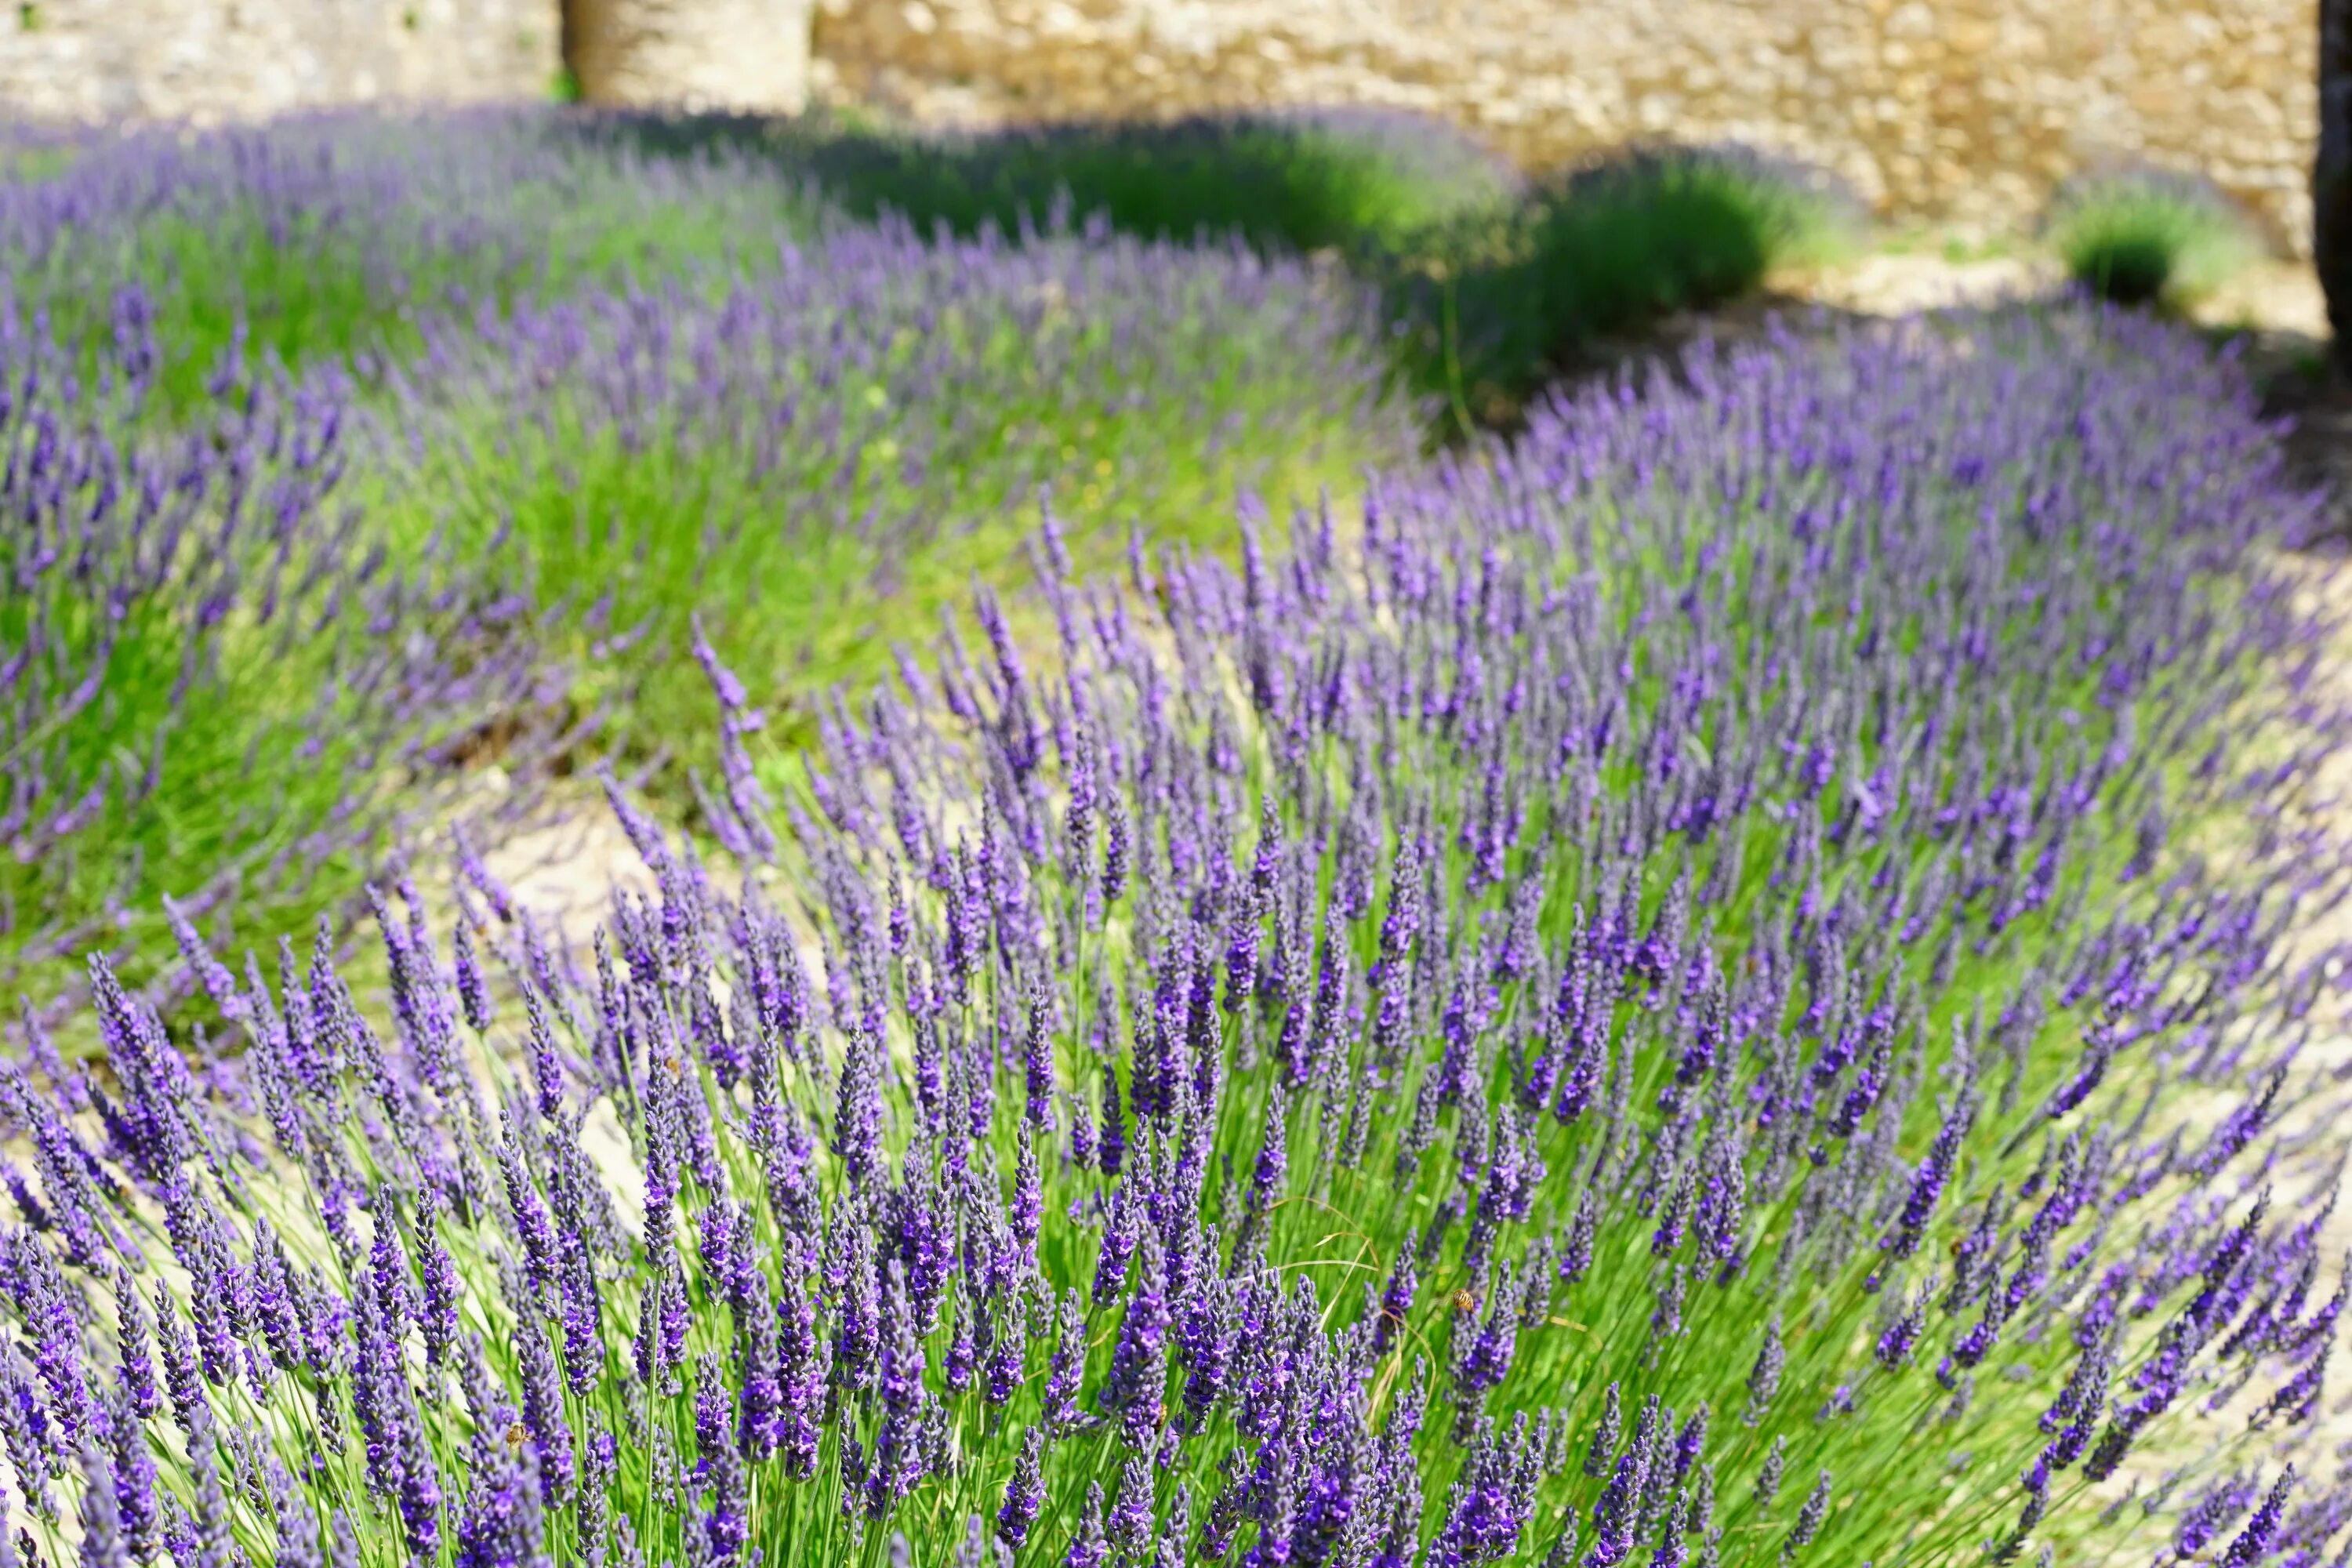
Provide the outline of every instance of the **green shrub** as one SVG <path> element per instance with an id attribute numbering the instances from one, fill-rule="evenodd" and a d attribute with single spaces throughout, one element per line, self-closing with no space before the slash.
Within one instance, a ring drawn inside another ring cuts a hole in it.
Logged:
<path id="1" fill-rule="evenodd" d="M 1548 324 L 1570 336 L 1604 335 L 1641 327 L 1662 314 L 1720 304 L 1756 289 L 1773 268 L 1832 253 L 1843 238 L 1847 205 L 1813 173 L 1737 149 L 1643 150 L 1576 172 L 1533 208 L 1528 264 L 1539 281 L 1535 299 Z"/>
<path id="2" fill-rule="evenodd" d="M 2081 179 L 2060 191 L 2044 223 L 2046 237 L 2073 279 L 2100 297 L 2119 304 L 2181 306 L 2209 295 L 2259 255 L 2263 245 L 2245 215 L 2210 184 L 2188 176 L 2149 170 Z"/>
<path id="3" fill-rule="evenodd" d="M 851 130 L 804 138 L 804 157 L 821 185 L 846 210 L 864 216 L 896 210 L 926 232 L 940 225 L 968 237 L 992 223 L 1010 232 L 1061 212 L 1146 238 L 1189 239 L 1237 233 L 1260 248 L 1387 250 L 1465 211 L 1501 207 L 1512 192 L 1516 176 L 1491 153 L 1448 125 L 1395 110 L 1349 110 L 1200 116 L 1163 123 L 1069 123 L 947 138 L 875 130 Z"/>
<path id="4" fill-rule="evenodd" d="M 1440 378 L 1458 398 L 1487 405 L 1514 399 L 1548 373 L 1587 352 L 1597 340 L 1636 334 L 1674 311 L 1716 307 L 1756 290 L 1774 268 L 1830 259 L 1853 242 L 1864 222 L 1860 200 L 1822 171 L 1738 148 L 1647 148 L 1619 154 L 1553 178 L 1508 214 L 1473 213 L 1432 233 L 1400 283 L 1405 296 L 1396 310 L 1417 329 L 1416 379 Z"/>

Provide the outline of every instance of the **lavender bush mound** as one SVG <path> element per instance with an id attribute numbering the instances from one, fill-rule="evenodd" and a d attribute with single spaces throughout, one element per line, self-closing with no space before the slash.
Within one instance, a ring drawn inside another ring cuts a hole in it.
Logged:
<path id="1" fill-rule="evenodd" d="M 1202 540 L 1226 535 L 1235 493 L 1250 486 L 1279 499 L 1355 483 L 1364 465 L 1415 447 L 1415 426 L 1370 342 L 1370 300 L 1339 277 L 1256 258 L 1236 243 L 1201 250 L 1137 240 L 1062 221 L 1016 234 L 926 243 L 903 223 L 839 227 L 708 301 L 682 286 L 635 287 L 432 331 L 391 417 L 405 447 L 382 474 L 378 514 L 395 537 L 448 536 L 515 592 L 568 610 L 586 690 L 623 690 L 668 742 L 715 732 L 717 714 L 692 652 L 696 618 L 715 649 L 756 681 L 778 724 L 803 733 L 814 697 L 845 676 L 878 673 L 877 658 L 907 626 L 928 628 L 976 574 L 1001 578 L 1041 509 L 1051 504 L 1087 563 L 1112 565 L 1129 529 Z"/>
<path id="2" fill-rule="evenodd" d="M 605 117 L 541 110 L 329 111 L 198 132 L 168 126 L 89 135 L 0 182 L 0 270 L 21 308 L 47 314 L 59 339 L 94 356 L 110 341 L 111 300 L 122 288 L 144 290 L 156 315 L 163 351 L 154 401 L 164 414 L 200 406 L 219 358 L 233 352 L 292 366 L 334 361 L 370 374 L 383 357 L 409 351 L 422 321 L 487 300 L 502 307 L 633 271 L 711 271 L 764 253 L 814 217 L 815 200 L 767 166 L 720 149 L 694 159 L 635 153 Z"/>
<path id="3" fill-rule="evenodd" d="M 741 895 L 629 815 L 659 891 L 621 898 L 583 974 L 472 864 L 446 952 L 415 907 L 378 906 L 394 1005 L 379 1029 L 327 958 L 195 965 L 238 1037 L 227 1054 L 175 1042 L 98 969 L 107 1068 L 8 1068 L 0 1100 L 27 1153 L 0 1284 L 17 1331 L 0 1361 L 22 1558 L 152 1563 L 1306 1564 L 1961 1563 L 2070 1553 L 2126 1476 L 2165 1468 L 2167 1562 L 2317 1562 L 2346 1508 L 2324 1465 L 2275 1451 L 2315 1408 L 2343 1297 L 2317 1243 L 2328 1162 L 2275 1130 L 2315 1089 L 2294 1047 L 2334 998 L 2279 942 L 2295 903 L 2333 895 L 2343 857 L 2305 816 L 2300 784 L 2334 726 L 2308 677 L 2308 629 L 2243 558 L 2252 519 L 2296 511 L 2234 380 L 2181 342 L 2084 319 L 1752 348 L 1645 387 L 1553 404 L 1513 448 L 1374 486 L 1359 540 L 1319 517 L 1244 561 L 1139 560 L 1133 595 L 1054 580 L 1055 657 L 1026 664 L 986 599 L 990 647 L 835 713 L 819 763 L 772 809 L 740 687 L 719 667 Z M 2226 869 L 2192 852 L 2225 828 L 2245 840 Z"/>
<path id="4" fill-rule="evenodd" d="M 205 404 L 168 437 L 137 437 L 161 363 L 150 299 L 129 290 L 117 297 L 113 343 L 96 380 L 16 316 L 0 321 L 0 970 L 14 985 L 48 989 L 47 962 L 92 947 L 168 948 L 159 895 L 184 900 L 173 919 L 248 917 L 248 931 L 292 916 L 299 931 L 324 900 L 353 894 L 407 822 L 445 810 L 454 776 L 451 746 L 489 712 L 510 710 L 530 691 L 527 625 L 511 608 L 466 609 L 429 552 L 395 563 L 373 548 L 341 502 L 349 393 L 334 377 L 315 377 L 292 389 L 225 363 Z"/>

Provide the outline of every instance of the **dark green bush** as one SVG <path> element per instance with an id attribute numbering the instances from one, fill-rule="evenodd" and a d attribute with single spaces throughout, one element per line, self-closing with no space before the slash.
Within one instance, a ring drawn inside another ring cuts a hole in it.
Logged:
<path id="1" fill-rule="evenodd" d="M 2044 234 L 2072 279 L 2101 298 L 2124 305 L 2186 305 L 2210 293 L 2261 253 L 2261 242 L 2246 215 L 2211 184 L 2192 176 L 2160 171 L 2140 170 L 2081 178 L 2060 189 L 2044 221 Z"/>
<path id="2" fill-rule="evenodd" d="M 1715 306 L 1755 290 L 1773 268 L 1832 251 L 1848 231 L 1853 204 L 1816 172 L 1738 149 L 1648 149 L 1578 171 L 1531 204 L 1527 266 L 1536 279 L 1533 298 L 1542 321 L 1559 336 L 1573 340 L 1637 329 L 1662 314 Z"/>
<path id="3" fill-rule="evenodd" d="M 1442 123 L 1397 111 L 1352 110 L 1197 116 L 1169 122 L 1076 122 L 946 137 L 871 129 L 808 137 L 803 153 L 821 187 L 859 216 L 898 211 L 926 231 L 940 225 L 967 237 L 990 225 L 1014 233 L 1024 222 L 1044 225 L 1057 209 L 1141 237 L 1188 240 L 1202 233 L 1242 236 L 1262 249 L 1385 251 L 1459 214 L 1505 205 L 1516 182 L 1508 167 L 1469 138 Z"/>
<path id="4" fill-rule="evenodd" d="M 1589 353 L 1596 342 L 1638 334 L 1675 311 L 1715 307 L 1757 290 L 1772 269 L 1832 257 L 1856 237 L 1864 220 L 1860 200 L 1822 171 L 1742 148 L 1640 148 L 1551 178 L 1506 215 L 1475 214 L 1434 230 L 1397 280 L 1416 374 L 1451 394 L 1465 417 L 1514 399 L 1546 374 Z"/>

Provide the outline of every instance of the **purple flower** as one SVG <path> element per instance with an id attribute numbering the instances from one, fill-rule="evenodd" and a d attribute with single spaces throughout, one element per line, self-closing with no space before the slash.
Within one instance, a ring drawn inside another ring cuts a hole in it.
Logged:
<path id="1" fill-rule="evenodd" d="M 2294 1466 L 2286 1467 L 2250 1521 L 2235 1539 L 2221 1561 L 2224 1568 L 2250 1568 L 2263 1558 L 2278 1528 L 2286 1500 L 2296 1480 Z"/>
<path id="2" fill-rule="evenodd" d="M 1103 1568 L 1110 1554 L 1110 1547 L 1105 1534 L 1103 1493 L 1099 1485 L 1089 1483 L 1081 1518 L 1075 1529 L 1068 1550 L 1064 1558 L 1064 1568 Z"/>
<path id="3" fill-rule="evenodd" d="M 1268 1099 L 1265 1128 L 1253 1172 L 1250 1203 L 1253 1213 L 1263 1213 L 1281 1190 L 1287 1164 L 1286 1133 L 1281 1096 L 1278 1092 Z"/>
<path id="4" fill-rule="evenodd" d="M 1154 1517 L 1154 1489 L 1150 1468 L 1142 1455 L 1131 1455 L 1122 1466 L 1114 1500 L 1107 1523 L 1107 1536 L 1115 1552 L 1130 1556 L 1139 1553 L 1150 1539 Z"/>
<path id="5" fill-rule="evenodd" d="M 1140 1276 L 1129 1299 L 1113 1347 L 1110 1367 L 1098 1397 L 1103 1410 L 1156 1423 L 1164 1372 L 1164 1348 L 1171 1320 L 1167 1300 L 1165 1261 L 1156 1242 L 1146 1242 Z M 1130 1420 L 1130 1442 L 1135 1429 Z"/>
<path id="6" fill-rule="evenodd" d="M 1085 1368 L 1086 1335 L 1085 1310 L 1081 1296 L 1074 1289 L 1063 1299 L 1057 1327 L 1057 1336 L 1042 1394 L 1043 1419 L 1049 1431 L 1066 1429 L 1077 1415 L 1077 1397 Z"/>
<path id="7" fill-rule="evenodd" d="M 1045 1436 L 1044 1428 L 1033 1426 L 1024 1430 L 1020 1451 L 996 1518 L 997 1534 L 1016 1552 L 1024 1542 L 1040 1514 L 1043 1504 L 1042 1457 Z"/>

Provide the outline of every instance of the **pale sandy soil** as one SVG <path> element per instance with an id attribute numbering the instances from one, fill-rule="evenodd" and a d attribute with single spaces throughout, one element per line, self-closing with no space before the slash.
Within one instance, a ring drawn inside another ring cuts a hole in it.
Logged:
<path id="1" fill-rule="evenodd" d="M 1787 274 L 1773 280 L 1775 293 L 1862 315 L 1888 316 L 1937 309 L 1983 305 L 2053 293 L 2064 287 L 2063 272 L 2048 258 L 2019 254 L 1955 258 L 1928 250 L 1873 252 L 1832 268 Z M 2273 259 L 2248 267 L 2188 311 L 2192 321 L 2205 327 L 2248 330 L 2262 337 L 2303 341 L 2315 347 L 2327 337 L 2324 298 L 2309 265 Z"/>
<path id="2" fill-rule="evenodd" d="M 2196 319 L 2211 326 L 2248 326 L 2261 333 L 2302 337 L 2316 347 L 2328 337 L 2325 301 L 2315 276 L 2307 265 L 2269 261 L 2248 268 L 2196 308 Z"/>
<path id="3" fill-rule="evenodd" d="M 601 794 L 584 793 L 578 797 L 557 802 L 558 821 L 519 837 L 484 858 L 490 872 L 505 883 L 515 899 L 546 931 L 558 935 L 577 952 L 584 952 L 605 918 L 616 889 L 645 894 L 653 890 L 653 879 Z"/>
<path id="4" fill-rule="evenodd" d="M 2057 288 L 2061 279 L 2050 266 L 2016 256 L 1955 260 L 1929 252 L 1872 253 L 1834 268 L 1792 274 L 1774 280 L 1776 290 L 1793 299 L 1861 315 L 1891 316 L 1932 310 L 1986 305 L 2045 292 Z"/>

